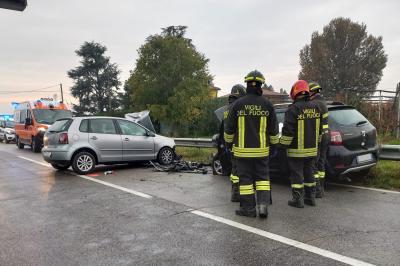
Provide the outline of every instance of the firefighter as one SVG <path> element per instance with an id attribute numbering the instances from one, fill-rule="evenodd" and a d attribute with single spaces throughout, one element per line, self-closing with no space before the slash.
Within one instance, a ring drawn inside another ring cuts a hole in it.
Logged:
<path id="1" fill-rule="evenodd" d="M 326 156 L 330 141 L 329 136 L 328 115 L 328 110 L 327 105 L 321 93 L 322 89 L 318 83 L 314 82 L 309 83 L 310 96 L 310 100 L 314 102 L 319 108 L 322 115 L 321 121 L 322 125 L 322 137 L 321 142 L 319 146 L 318 153 L 315 166 L 314 167 L 314 175 L 316 182 L 316 198 L 322 198 L 324 195 L 325 173 L 325 168 Z"/>
<path id="2" fill-rule="evenodd" d="M 285 114 L 284 124 L 282 130 L 282 135 L 280 139 L 280 144 L 287 149 L 287 154 L 292 192 L 293 199 L 288 201 L 288 205 L 299 208 L 304 208 L 304 204 L 315 206 L 315 187 L 316 185 L 313 172 L 320 136 L 320 131 L 322 133 L 321 114 L 317 105 L 313 102 L 308 100 L 309 94 L 309 86 L 307 82 L 303 80 L 298 80 L 292 87 L 290 95 L 293 100 L 293 104 L 291 104 Z"/>
<path id="3" fill-rule="evenodd" d="M 236 163 L 237 171 L 239 178 L 240 207 L 235 213 L 240 216 L 257 217 L 256 204 L 258 206 L 259 218 L 267 218 L 268 214 L 267 205 L 270 198 L 269 163 L 269 153 L 270 145 L 277 144 L 279 140 L 278 133 L 279 131 L 275 111 L 271 102 L 262 96 L 262 86 L 265 82 L 265 78 L 258 70 L 250 72 L 245 78 L 246 86 L 246 95 L 235 101 L 231 107 L 226 121 L 224 137 L 227 144 L 232 149 Z M 255 190 L 257 194 L 257 204 L 256 203 Z"/>
<path id="4" fill-rule="evenodd" d="M 227 109 L 224 113 L 224 119 L 221 125 L 221 128 L 220 133 L 222 137 L 223 135 L 224 127 L 226 118 L 227 118 L 229 113 L 229 109 L 236 100 L 246 94 L 246 89 L 243 85 L 239 84 L 237 84 L 232 87 L 231 92 L 228 98 L 229 107 Z M 231 187 L 231 201 L 234 202 L 238 202 L 240 201 L 239 194 L 239 178 L 237 174 L 235 159 L 232 155 L 231 158 L 231 165 L 232 165 L 230 178 L 232 186 Z"/>

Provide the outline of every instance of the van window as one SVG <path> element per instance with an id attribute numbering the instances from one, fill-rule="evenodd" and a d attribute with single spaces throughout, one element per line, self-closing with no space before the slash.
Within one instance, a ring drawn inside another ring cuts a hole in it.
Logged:
<path id="1" fill-rule="evenodd" d="M 23 124 L 25 123 L 26 117 L 26 111 L 28 110 L 20 110 L 20 121 L 19 122 Z"/>
<path id="2" fill-rule="evenodd" d="M 91 133 L 110 134 L 116 134 L 116 131 L 114 123 L 112 119 L 91 119 L 90 124 L 90 131 Z"/>
<path id="3" fill-rule="evenodd" d="M 83 121 L 82 119 L 79 129 L 80 132 L 85 132 L 85 133 L 89 132 L 89 121 L 88 119 L 84 119 Z"/>
<path id="4" fill-rule="evenodd" d="M 52 124 L 57 120 L 65 118 L 72 118 L 72 112 L 68 110 L 56 109 L 34 109 L 33 111 L 35 118 L 36 122 L 44 124 Z"/>

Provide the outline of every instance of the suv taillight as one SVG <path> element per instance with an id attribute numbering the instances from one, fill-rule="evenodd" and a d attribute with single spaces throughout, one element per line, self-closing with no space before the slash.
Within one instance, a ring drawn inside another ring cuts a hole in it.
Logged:
<path id="1" fill-rule="evenodd" d="M 62 144 L 68 144 L 68 133 L 60 133 L 59 138 L 59 143 Z"/>
<path id="2" fill-rule="evenodd" d="M 336 131 L 332 131 L 330 132 L 331 140 L 331 145 L 341 145 L 343 144 L 342 140 L 342 136 L 341 136 L 340 132 Z"/>

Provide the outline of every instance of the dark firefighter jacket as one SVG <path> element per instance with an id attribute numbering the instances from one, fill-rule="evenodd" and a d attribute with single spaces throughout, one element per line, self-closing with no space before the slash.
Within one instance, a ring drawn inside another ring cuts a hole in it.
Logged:
<path id="1" fill-rule="evenodd" d="M 289 107 L 285 114 L 284 124 L 282 130 L 282 135 L 280 140 L 280 144 L 287 146 L 287 156 L 290 157 L 301 158 L 316 157 L 319 143 L 321 139 L 322 126 L 321 119 L 321 113 L 316 103 L 312 101 L 308 101 L 304 98 L 302 99 L 298 99 L 291 105 Z"/>
<path id="2" fill-rule="evenodd" d="M 318 107 L 320 111 L 322 116 L 321 119 L 323 133 L 325 134 L 329 133 L 328 118 L 329 114 L 328 112 L 328 108 L 326 102 L 323 97 L 320 93 L 316 93 L 318 94 L 313 95 L 311 99 Z"/>
<path id="3" fill-rule="evenodd" d="M 274 108 L 270 101 L 263 97 L 249 92 L 247 95 L 235 101 L 229 110 L 228 116 L 226 120 L 224 137 L 226 142 L 229 144 L 233 144 L 233 152 L 235 157 L 240 158 L 261 158 L 269 156 L 269 148 L 270 144 L 277 144 L 279 141 L 278 133 L 279 133 L 278 125 Z"/>

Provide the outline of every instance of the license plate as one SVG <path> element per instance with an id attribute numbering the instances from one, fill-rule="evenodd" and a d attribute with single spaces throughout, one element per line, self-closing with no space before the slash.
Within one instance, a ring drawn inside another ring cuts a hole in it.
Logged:
<path id="1" fill-rule="evenodd" d="M 359 163 L 368 162 L 366 161 L 371 161 L 373 159 L 372 154 L 365 154 L 363 155 L 357 156 L 357 162 Z"/>
<path id="2" fill-rule="evenodd" d="M 47 157 L 51 157 L 51 152 L 43 152 L 43 156 Z"/>

